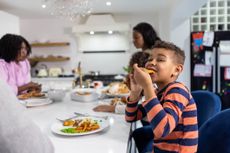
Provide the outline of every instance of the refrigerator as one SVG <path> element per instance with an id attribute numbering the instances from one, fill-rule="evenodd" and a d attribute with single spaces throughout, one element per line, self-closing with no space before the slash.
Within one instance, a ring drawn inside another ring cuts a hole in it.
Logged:
<path id="1" fill-rule="evenodd" d="M 211 32 L 197 31 L 191 33 L 191 55 L 190 53 L 191 61 L 191 91 L 198 90 L 208 90 L 215 93 L 221 97 L 222 103 L 222 109 L 230 108 L 230 31 L 217 31 Z"/>

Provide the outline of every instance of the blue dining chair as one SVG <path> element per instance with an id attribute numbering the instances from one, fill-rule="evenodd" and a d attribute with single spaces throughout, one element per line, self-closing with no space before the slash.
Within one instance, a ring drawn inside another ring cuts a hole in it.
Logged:
<path id="1" fill-rule="evenodd" d="M 217 114 L 202 125 L 199 130 L 198 150 L 198 152 L 196 153 L 230 153 L 230 128 L 230 120 L 229 122 L 230 114 L 230 109 L 227 109 Z"/>
<path id="2" fill-rule="evenodd" d="M 195 90 L 197 91 L 192 91 L 191 93 L 196 103 L 197 107 L 198 126 L 199 127 L 206 121 L 210 118 L 214 116 L 216 114 L 221 111 L 221 102 L 220 98 L 216 94 L 206 90 Z"/>

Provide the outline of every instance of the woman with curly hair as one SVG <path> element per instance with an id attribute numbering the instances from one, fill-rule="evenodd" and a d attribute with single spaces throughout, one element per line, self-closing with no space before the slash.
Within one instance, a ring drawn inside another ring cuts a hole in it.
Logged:
<path id="1" fill-rule="evenodd" d="M 31 52 L 31 48 L 30 45 L 26 39 L 19 35 L 11 34 L 5 34 L 0 40 L 0 78 L 8 83 L 8 84 L 12 89 L 16 95 L 17 95 L 24 92 L 32 90 L 39 90 L 42 88 L 39 84 L 31 82 L 30 65 L 29 61 L 27 59 Z"/>

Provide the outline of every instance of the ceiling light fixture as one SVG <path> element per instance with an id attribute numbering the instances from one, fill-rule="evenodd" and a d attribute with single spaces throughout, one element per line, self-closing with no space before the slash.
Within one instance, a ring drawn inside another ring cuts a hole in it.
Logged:
<path id="1" fill-rule="evenodd" d="M 111 6 L 112 3 L 109 1 L 107 1 L 106 4 L 107 6 Z"/>
<path id="2" fill-rule="evenodd" d="M 42 8 L 46 8 L 46 5 L 44 4 L 42 4 Z"/>
<path id="3" fill-rule="evenodd" d="M 110 30 L 109 29 L 108 34 L 113 34 L 113 32 L 114 31 Z"/>
<path id="4" fill-rule="evenodd" d="M 92 10 L 92 1 L 90 0 L 43 0 L 43 5 L 46 5 L 49 10 L 50 14 L 55 16 L 67 19 L 74 20 L 78 18 L 79 17 L 83 17 L 90 14 Z"/>

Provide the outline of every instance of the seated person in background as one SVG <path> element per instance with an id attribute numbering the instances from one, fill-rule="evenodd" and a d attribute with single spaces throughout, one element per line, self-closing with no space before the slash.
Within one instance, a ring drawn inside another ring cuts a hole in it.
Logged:
<path id="1" fill-rule="evenodd" d="M 26 91 L 37 90 L 41 91 L 41 85 L 31 82 L 30 65 L 30 64 L 27 58 L 31 52 L 31 48 L 27 40 L 21 36 L 20 35 L 10 34 L 5 34 L 0 40 L 0 78 L 8 83 L 8 84 L 12 89 L 16 95 L 20 94 Z"/>
<path id="2" fill-rule="evenodd" d="M 125 112 L 126 102 L 122 103 L 117 103 L 114 105 L 100 105 L 94 108 L 93 110 L 99 112 L 111 112 L 120 114 L 124 114 Z M 148 61 L 149 53 L 140 51 L 139 52 L 135 52 L 132 56 L 129 63 L 130 72 L 128 73 L 132 73 L 132 67 L 134 63 L 137 63 L 139 67 L 144 67 L 146 62 Z M 129 83 L 129 77 L 127 77 L 126 83 L 129 88 L 130 88 Z M 127 98 L 122 98 L 121 101 L 125 101 L 123 100 Z"/>
<path id="3" fill-rule="evenodd" d="M 0 123 L 0 153 L 54 153 L 54 149 L 52 144 L 48 137 L 42 133 L 38 126 L 32 122 L 28 116 L 25 111 L 25 109 L 22 105 L 18 103 L 18 100 L 15 95 L 9 87 L 4 81 L 0 79 L 0 114 L 1 118 Z"/>
<path id="4" fill-rule="evenodd" d="M 197 111 L 195 102 L 189 91 L 185 85 L 176 81 L 183 68 L 185 57 L 184 51 L 173 44 L 161 41 L 158 41 L 155 45 L 149 60 L 146 64 L 145 68 L 156 71 L 150 75 L 136 64 L 133 65 L 134 73 L 130 75 L 131 91 L 126 107 L 126 120 L 129 122 L 134 122 L 143 118 L 146 117 L 152 129 L 152 132 L 154 136 L 151 151 L 155 153 L 169 152 L 178 153 L 193 153 L 197 152 L 198 136 Z M 141 97 L 142 90 L 144 91 L 145 101 L 139 105 L 138 102 L 142 96 Z M 159 90 L 155 90 L 153 83 L 157 84 Z"/>

